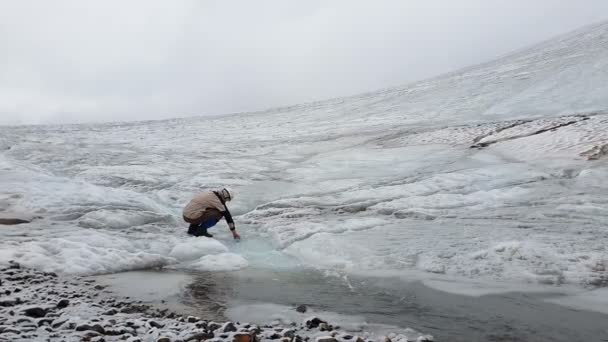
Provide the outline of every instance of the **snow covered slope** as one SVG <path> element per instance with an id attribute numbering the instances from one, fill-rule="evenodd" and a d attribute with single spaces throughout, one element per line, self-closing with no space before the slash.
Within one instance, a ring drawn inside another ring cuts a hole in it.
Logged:
<path id="1" fill-rule="evenodd" d="M 352 97 L 217 118 L 195 118 L 148 122 L 61 126 L 1 127 L 0 137 L 0 201 L 3 217 L 22 212 L 40 216 L 30 224 L 0 228 L 0 262 L 15 261 L 47 270 L 77 273 L 102 273 L 164 265 L 183 269 L 230 270 L 245 267 L 291 267 L 302 264 L 342 274 L 359 273 L 383 276 L 450 277 L 506 282 L 605 286 L 608 281 L 608 220 L 608 22 L 574 32 L 502 59 L 415 84 Z M 239 247 L 230 242 L 226 228 L 218 224 L 218 241 L 187 238 L 180 209 L 199 188 L 229 185 L 238 190 L 233 210 L 245 240 Z"/>

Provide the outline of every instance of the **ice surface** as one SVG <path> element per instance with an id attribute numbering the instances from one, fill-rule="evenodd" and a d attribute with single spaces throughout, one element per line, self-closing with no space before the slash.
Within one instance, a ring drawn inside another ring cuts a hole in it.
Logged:
<path id="1" fill-rule="evenodd" d="M 578 286 L 582 288 L 604 286 L 608 283 L 607 220 L 608 82 L 608 24 L 603 22 L 499 60 L 414 84 L 351 97 L 239 115 L 144 122 L 81 125 L 0 127 L 0 206 L 2 213 L 23 213 L 37 218 L 30 224 L 0 228 L 0 262 L 15 260 L 31 267 L 71 273 L 104 273 L 161 266 L 211 271 L 232 270 L 250 266 L 275 268 L 305 265 L 338 274 L 355 273 L 382 276 L 463 279 L 484 282 Z M 218 240 L 188 238 L 181 218 L 181 209 L 197 190 L 226 185 L 240 193 L 231 207 L 244 240 L 241 244 L 233 243 L 224 222 L 212 229 Z"/>

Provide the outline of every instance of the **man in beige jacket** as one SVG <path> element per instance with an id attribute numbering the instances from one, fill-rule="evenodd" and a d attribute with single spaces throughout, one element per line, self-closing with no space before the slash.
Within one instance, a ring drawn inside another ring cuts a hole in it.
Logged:
<path id="1" fill-rule="evenodd" d="M 197 194 L 188 204 L 183 211 L 183 219 L 189 224 L 188 234 L 196 236 L 203 236 L 211 238 L 213 235 L 208 233 L 207 229 L 213 227 L 223 218 L 225 218 L 234 239 L 239 240 L 240 236 L 236 230 L 234 222 L 225 202 L 232 201 L 233 195 L 228 189 L 224 188 L 216 191 L 207 191 Z"/>

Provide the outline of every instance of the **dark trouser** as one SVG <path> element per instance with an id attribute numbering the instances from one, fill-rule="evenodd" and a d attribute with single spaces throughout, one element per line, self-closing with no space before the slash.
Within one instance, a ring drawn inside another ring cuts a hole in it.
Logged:
<path id="1" fill-rule="evenodd" d="M 219 220 L 224 216 L 218 209 L 210 208 L 205 210 L 199 218 L 195 219 L 190 219 L 184 216 L 183 219 L 190 224 L 188 231 L 188 234 L 196 236 L 199 236 L 207 233 L 207 229 L 212 227 L 216 225 Z"/>

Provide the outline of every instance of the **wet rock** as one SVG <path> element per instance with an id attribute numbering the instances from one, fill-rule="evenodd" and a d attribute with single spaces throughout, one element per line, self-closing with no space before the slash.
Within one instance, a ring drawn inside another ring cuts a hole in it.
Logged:
<path id="1" fill-rule="evenodd" d="M 235 332 L 238 330 L 232 322 L 227 322 L 223 327 L 222 331 L 225 333 L 228 332 Z"/>
<path id="2" fill-rule="evenodd" d="M 299 305 L 296 307 L 296 311 L 302 313 L 303 313 L 307 312 L 307 308 L 308 309 L 306 305 L 302 304 L 303 305 Z"/>
<path id="3" fill-rule="evenodd" d="M 70 303 L 68 299 L 62 299 L 57 303 L 56 307 L 60 309 L 67 307 L 69 304 Z"/>
<path id="4" fill-rule="evenodd" d="M 276 340 L 281 338 L 281 335 L 277 334 L 278 333 L 273 333 L 273 334 L 268 337 L 268 338 L 272 340 Z"/>
<path id="5" fill-rule="evenodd" d="M 162 337 L 158 338 L 156 342 L 171 342 L 171 339 L 167 337 Z"/>
<path id="6" fill-rule="evenodd" d="M 310 329 L 315 328 L 317 328 L 323 323 L 327 324 L 327 322 L 320 319 L 316 317 L 312 317 L 305 322 L 306 327 Z"/>
<path id="7" fill-rule="evenodd" d="M 106 288 L 108 286 L 101 285 L 98 285 L 94 286 L 94 289 L 97 290 L 102 290 Z"/>
<path id="8" fill-rule="evenodd" d="M 192 316 L 188 316 L 186 319 L 187 322 L 190 323 L 194 323 L 199 321 L 199 318 L 197 317 Z"/>
<path id="9" fill-rule="evenodd" d="M 349 340 L 353 339 L 353 336 L 351 335 L 342 335 L 341 338 L 345 340 Z"/>
<path id="10" fill-rule="evenodd" d="M 34 307 L 26 309 L 23 311 L 25 315 L 30 317 L 39 318 L 46 316 L 47 312 L 46 310 L 39 307 Z"/>

